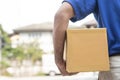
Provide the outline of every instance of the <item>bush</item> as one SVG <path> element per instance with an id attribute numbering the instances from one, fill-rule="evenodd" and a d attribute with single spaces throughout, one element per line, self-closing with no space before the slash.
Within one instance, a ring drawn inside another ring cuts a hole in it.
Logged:
<path id="1" fill-rule="evenodd" d="M 1 61 L 0 64 L 0 69 L 1 75 L 8 76 L 13 76 L 11 74 L 6 71 L 6 70 L 10 65 L 5 61 Z"/>
<path id="2" fill-rule="evenodd" d="M 0 69 L 5 69 L 9 67 L 10 67 L 9 63 L 8 63 L 5 61 L 1 61 L 0 64 Z"/>

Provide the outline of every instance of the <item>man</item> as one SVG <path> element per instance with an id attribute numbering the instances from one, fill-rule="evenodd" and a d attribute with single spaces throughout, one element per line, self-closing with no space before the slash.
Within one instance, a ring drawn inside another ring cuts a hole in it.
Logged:
<path id="1" fill-rule="evenodd" d="M 108 39 L 109 55 L 110 57 L 111 71 L 109 72 L 100 72 L 99 76 L 99 80 L 120 80 L 120 76 L 119 78 L 120 72 L 120 0 L 64 0 L 62 5 L 57 12 L 55 16 L 54 23 L 54 32 L 53 30 L 54 36 L 53 35 L 54 42 L 55 62 L 59 69 L 63 76 L 64 75 L 69 75 L 71 74 L 67 72 L 65 68 L 65 62 L 63 58 L 63 54 L 65 38 L 66 38 L 65 32 L 69 23 L 69 19 L 70 20 L 74 22 L 82 19 L 91 13 L 93 13 L 99 25 L 97 26 L 101 28 L 104 27 L 108 28 L 107 29 Z M 116 72 L 118 71 L 119 73 Z"/>

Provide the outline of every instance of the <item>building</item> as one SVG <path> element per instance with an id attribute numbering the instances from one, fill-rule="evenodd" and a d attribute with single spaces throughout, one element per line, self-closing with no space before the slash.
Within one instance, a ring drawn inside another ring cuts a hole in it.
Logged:
<path id="1" fill-rule="evenodd" d="M 37 42 L 38 45 L 39 43 L 39 47 L 46 53 L 52 53 L 53 51 L 53 45 L 52 34 L 53 24 L 48 22 L 47 23 L 35 24 L 30 25 L 22 27 L 21 27 L 14 29 L 14 35 L 11 36 L 11 43 L 13 48 L 17 47 L 19 45 L 24 44 L 28 44 L 33 42 Z"/>

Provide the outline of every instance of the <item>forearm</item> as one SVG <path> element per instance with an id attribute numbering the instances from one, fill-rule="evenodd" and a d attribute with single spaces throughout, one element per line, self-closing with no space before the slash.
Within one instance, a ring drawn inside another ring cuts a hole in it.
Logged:
<path id="1" fill-rule="evenodd" d="M 66 35 L 65 34 L 68 24 L 69 20 L 62 17 L 57 17 L 56 15 L 54 23 L 54 32 L 53 30 L 54 35 L 53 40 L 54 38 L 54 45 L 55 59 L 56 63 L 60 63 L 63 62 L 63 55 L 64 47 L 65 37 Z"/>
<path id="2" fill-rule="evenodd" d="M 55 59 L 56 64 L 59 64 L 63 62 L 63 57 L 64 45 L 66 36 L 65 33 L 66 35 L 66 30 L 68 26 L 69 20 L 73 15 L 73 10 L 71 6 L 67 3 L 64 3 L 63 5 L 58 11 L 55 16 L 54 21 L 54 28 L 53 32 L 54 36 L 53 34 L 54 43 L 54 47 Z"/>

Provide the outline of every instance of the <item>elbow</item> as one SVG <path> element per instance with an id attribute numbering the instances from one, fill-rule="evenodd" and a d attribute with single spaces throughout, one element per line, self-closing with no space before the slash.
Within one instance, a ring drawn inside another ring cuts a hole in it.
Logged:
<path id="1" fill-rule="evenodd" d="M 56 12 L 55 17 L 54 15 L 54 20 L 61 18 L 59 17 L 62 16 L 62 17 L 64 16 L 60 13 L 62 12 Z"/>
<path id="2" fill-rule="evenodd" d="M 56 13 L 54 17 L 54 22 L 57 23 L 57 22 L 62 23 L 68 23 L 68 22 L 70 19 L 71 18 L 75 15 L 74 14 L 73 9 L 71 5 L 67 3 L 64 3 Z"/>
<path id="3" fill-rule="evenodd" d="M 55 14 L 54 19 L 54 27 L 53 31 L 56 35 L 56 33 L 60 33 L 66 30 L 68 25 L 67 25 L 69 21 L 68 17 L 67 19 L 66 17 L 63 13 L 59 13 L 59 12 Z"/>
<path id="4" fill-rule="evenodd" d="M 57 12 L 54 17 L 54 30 L 59 30 L 57 31 L 62 30 L 66 30 L 67 26 L 68 26 L 69 20 L 70 19 L 67 15 L 66 13 L 62 12 Z"/>
<path id="5" fill-rule="evenodd" d="M 59 11 L 55 14 L 54 18 L 54 22 L 55 21 L 59 22 L 57 21 L 62 22 L 69 21 L 70 18 L 69 17 L 67 13 L 61 11 L 60 13 Z"/>

